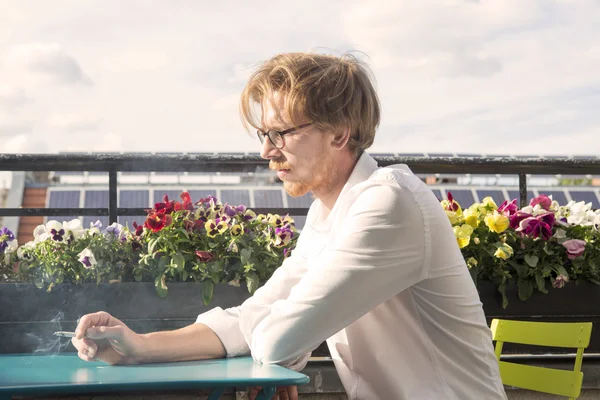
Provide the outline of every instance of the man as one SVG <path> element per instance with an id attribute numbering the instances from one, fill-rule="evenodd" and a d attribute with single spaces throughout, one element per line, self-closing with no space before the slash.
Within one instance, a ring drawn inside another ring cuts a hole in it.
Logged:
<path id="1" fill-rule="evenodd" d="M 326 339 L 334 363 L 349 398 L 365 400 L 440 399 L 506 399 L 480 299 L 458 247 L 450 223 L 434 194 L 404 164 L 380 169 L 365 151 L 372 144 L 380 118 L 379 101 L 365 67 L 354 58 L 298 53 L 279 55 L 263 64 L 251 77 L 241 97 L 241 113 L 245 124 L 257 128 L 262 145 L 262 157 L 269 160 L 289 195 L 298 196 L 311 192 L 316 199 L 308 212 L 306 224 L 291 257 L 286 259 L 270 280 L 241 306 L 224 310 L 218 307 L 199 315 L 195 324 L 175 331 L 138 335 L 107 313 L 85 315 L 80 322 L 73 342 L 84 360 L 100 359 L 110 363 L 136 363 L 231 357 L 250 354 L 259 363 L 276 363 L 298 370 L 304 368 L 311 351 Z M 281 391 L 281 398 L 298 398 L 294 387 Z M 83 338 L 85 330 L 91 339 Z"/>

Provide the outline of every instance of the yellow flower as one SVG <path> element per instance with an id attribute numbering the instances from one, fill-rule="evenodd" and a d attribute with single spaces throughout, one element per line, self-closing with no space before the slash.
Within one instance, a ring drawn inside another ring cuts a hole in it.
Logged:
<path id="1" fill-rule="evenodd" d="M 462 215 L 458 215 L 458 213 L 457 212 L 445 210 L 446 213 L 452 226 L 454 226 L 461 223 L 462 221 Z"/>
<path id="2" fill-rule="evenodd" d="M 471 257 L 467 260 L 467 264 L 469 268 L 471 268 L 478 265 L 478 261 L 473 257 Z"/>
<path id="3" fill-rule="evenodd" d="M 501 259 L 506 260 L 511 257 L 514 253 L 513 249 L 510 245 L 503 243 L 503 244 L 499 246 L 494 254 L 494 256 Z"/>
<path id="4" fill-rule="evenodd" d="M 226 223 L 221 221 L 217 225 L 216 221 L 211 219 L 212 220 L 208 220 L 205 224 L 205 228 L 207 232 L 207 235 L 212 238 L 226 231 L 228 227 Z"/>
<path id="5" fill-rule="evenodd" d="M 232 236 L 237 236 L 241 234 L 243 230 L 242 231 L 242 226 L 238 224 L 231 226 L 231 232 Z"/>
<path id="6" fill-rule="evenodd" d="M 485 223 L 490 230 L 497 233 L 501 233 L 505 231 L 509 226 L 509 222 L 510 224 L 509 218 L 502 214 L 500 214 L 495 210 L 494 213 L 489 215 L 485 217 Z"/>
<path id="7" fill-rule="evenodd" d="M 486 209 L 490 211 L 499 209 L 493 198 L 488 196 L 489 197 L 485 197 L 482 201 L 482 204 Z"/>
<path id="8" fill-rule="evenodd" d="M 465 224 L 466 223 L 474 228 L 477 228 L 479 224 L 479 219 L 480 215 L 477 209 L 475 208 L 470 208 L 464 211 Z"/>
<path id="9" fill-rule="evenodd" d="M 268 214 L 267 219 L 270 225 L 274 227 L 282 227 L 284 223 L 283 220 L 280 215 L 276 214 Z"/>
<path id="10" fill-rule="evenodd" d="M 453 229 L 459 248 L 463 248 L 467 246 L 470 241 L 470 237 L 473 232 L 473 228 L 468 224 L 464 224 L 460 226 L 455 226 Z"/>

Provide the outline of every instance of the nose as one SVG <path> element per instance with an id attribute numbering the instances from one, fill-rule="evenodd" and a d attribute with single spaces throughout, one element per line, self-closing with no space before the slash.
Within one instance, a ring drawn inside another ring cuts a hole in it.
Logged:
<path id="1" fill-rule="evenodd" d="M 261 154 L 260 154 L 263 159 L 265 159 L 269 160 L 279 158 L 281 155 L 281 150 L 276 147 L 272 144 L 268 137 L 265 137 L 265 139 L 262 145 Z"/>

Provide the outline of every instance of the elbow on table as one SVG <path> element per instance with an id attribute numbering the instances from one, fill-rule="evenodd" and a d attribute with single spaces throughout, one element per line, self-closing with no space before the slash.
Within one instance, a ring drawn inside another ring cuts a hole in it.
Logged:
<path id="1" fill-rule="evenodd" d="M 254 360 L 262 364 L 270 365 L 274 364 L 283 366 L 288 368 L 295 369 L 294 366 L 298 364 L 299 360 L 303 358 L 304 352 L 296 350 L 289 346 L 283 345 L 274 341 L 256 340 L 253 344 L 251 353 Z"/>

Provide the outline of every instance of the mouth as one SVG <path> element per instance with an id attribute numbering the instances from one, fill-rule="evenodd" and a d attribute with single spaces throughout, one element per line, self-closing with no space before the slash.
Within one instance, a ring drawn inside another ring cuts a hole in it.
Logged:
<path id="1" fill-rule="evenodd" d="M 290 170 L 288 169 L 278 169 L 277 172 L 277 176 L 281 179 L 289 174 Z"/>

